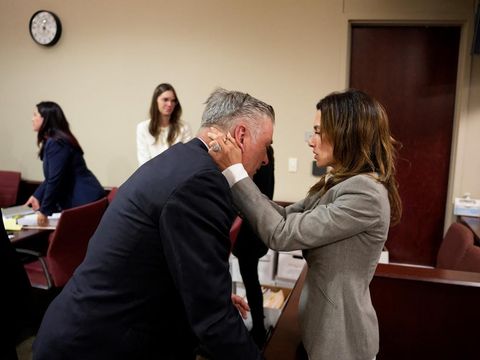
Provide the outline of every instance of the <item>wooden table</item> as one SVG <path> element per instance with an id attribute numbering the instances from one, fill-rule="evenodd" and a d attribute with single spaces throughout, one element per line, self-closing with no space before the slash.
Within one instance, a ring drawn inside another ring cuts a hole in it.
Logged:
<path id="1" fill-rule="evenodd" d="M 37 229 L 21 229 L 23 230 L 15 231 L 8 231 L 9 235 L 13 235 L 13 237 L 10 237 L 10 241 L 14 244 L 30 239 L 41 236 L 43 236 L 49 230 Z"/>
<path id="2" fill-rule="evenodd" d="M 24 229 L 17 231 L 10 231 L 7 233 L 15 235 L 9 239 L 14 247 L 30 249 L 39 251 L 43 251 L 47 248 L 48 240 L 49 235 L 52 233 L 53 229 Z"/>

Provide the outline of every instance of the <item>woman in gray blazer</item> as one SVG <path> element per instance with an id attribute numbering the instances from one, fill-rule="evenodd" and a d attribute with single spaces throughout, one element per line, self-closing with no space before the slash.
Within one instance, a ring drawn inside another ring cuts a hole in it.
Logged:
<path id="1" fill-rule="evenodd" d="M 288 251 L 301 249 L 308 265 L 308 270 L 299 305 L 299 314 L 303 343 L 310 359 L 353 359 L 372 360 L 379 351 L 379 334 L 377 317 L 371 302 L 369 287 L 387 237 L 389 227 L 399 221 L 401 214 L 401 203 L 395 178 L 395 141 L 391 136 L 386 112 L 380 103 L 361 91 L 348 90 L 341 93 L 330 94 L 318 103 L 313 127 L 314 133 L 308 142 L 318 166 L 331 169 L 309 190 L 306 198 L 285 208 L 280 207 L 263 196 L 241 166 L 242 151 L 229 135 L 225 136 L 212 129 L 210 153 L 224 173 L 232 189 L 234 200 L 239 209 L 265 243 L 272 249 Z"/>

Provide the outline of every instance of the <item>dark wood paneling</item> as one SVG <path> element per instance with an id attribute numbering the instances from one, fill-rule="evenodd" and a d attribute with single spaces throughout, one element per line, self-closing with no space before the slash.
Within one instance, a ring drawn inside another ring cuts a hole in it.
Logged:
<path id="1" fill-rule="evenodd" d="M 380 351 L 377 360 L 416 359 L 480 359 L 480 350 L 476 344 L 478 336 L 475 330 L 480 322 L 480 312 L 478 306 L 480 299 L 480 274 L 460 272 L 449 270 L 415 268 L 380 264 L 370 287 L 372 300 L 378 316 L 380 331 Z"/>
<path id="2" fill-rule="evenodd" d="M 449 171 L 459 42 L 460 36 L 460 27 L 421 26 L 423 27 L 353 26 L 352 31 L 350 86 L 363 90 L 375 97 L 384 105 L 389 115 L 393 136 L 404 145 L 399 153 L 398 178 L 404 210 L 401 224 L 391 229 L 387 245 L 391 261 L 427 265 L 434 265 L 439 246 L 443 236 L 444 219 Z"/>

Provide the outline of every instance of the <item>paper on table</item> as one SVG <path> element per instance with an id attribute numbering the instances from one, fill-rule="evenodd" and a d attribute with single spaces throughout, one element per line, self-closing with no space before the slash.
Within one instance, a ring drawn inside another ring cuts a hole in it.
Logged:
<path id="1" fill-rule="evenodd" d="M 23 217 L 18 219 L 17 222 L 18 224 L 23 226 L 27 228 L 35 228 L 50 229 L 48 228 L 54 229 L 56 226 L 60 217 L 61 213 L 54 213 L 50 216 L 48 216 L 49 224 L 46 226 L 39 226 L 37 222 L 37 214 L 33 214 L 24 216 Z"/>
<path id="2" fill-rule="evenodd" d="M 275 308 L 280 309 L 285 301 L 285 297 L 283 292 L 280 288 L 278 291 L 274 291 L 271 289 L 266 289 L 266 290 L 263 294 L 263 301 L 264 307 L 271 308 Z"/>

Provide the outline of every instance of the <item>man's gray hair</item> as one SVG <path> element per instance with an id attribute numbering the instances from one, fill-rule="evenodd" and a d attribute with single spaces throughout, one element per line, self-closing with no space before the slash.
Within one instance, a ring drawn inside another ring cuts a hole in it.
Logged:
<path id="1" fill-rule="evenodd" d="M 201 127 L 206 127 L 215 126 L 225 131 L 231 131 L 242 118 L 248 125 L 249 129 L 252 133 L 253 138 L 255 141 L 263 125 L 263 119 L 266 115 L 274 124 L 275 118 L 273 107 L 253 97 L 248 94 L 237 91 L 228 91 L 221 88 L 214 90 L 205 103 L 206 106 L 202 116 Z"/>

